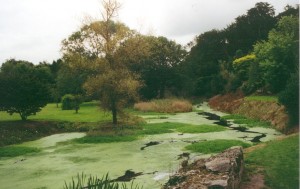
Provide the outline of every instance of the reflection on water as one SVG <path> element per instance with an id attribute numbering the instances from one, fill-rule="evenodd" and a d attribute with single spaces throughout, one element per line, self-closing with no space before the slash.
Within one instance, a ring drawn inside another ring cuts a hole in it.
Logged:
<path id="1" fill-rule="evenodd" d="M 62 188 L 65 181 L 70 182 L 72 177 L 82 172 L 100 177 L 109 172 L 110 178 L 115 179 L 127 180 L 134 179 L 135 184 L 143 185 L 145 189 L 152 189 L 159 188 L 167 181 L 169 173 L 174 173 L 178 168 L 183 158 L 192 161 L 202 155 L 183 151 L 184 147 L 190 143 L 199 142 L 216 139 L 236 139 L 250 142 L 255 138 L 263 142 L 274 139 L 279 133 L 272 129 L 260 128 L 252 128 L 244 132 L 238 129 L 229 129 L 225 131 L 212 133 L 193 134 L 179 133 L 171 133 L 156 135 L 150 135 L 135 141 L 129 142 L 101 144 L 86 144 L 58 143 L 75 138 L 83 137 L 85 133 L 68 133 L 49 136 L 35 141 L 24 143 L 21 145 L 37 147 L 43 149 L 39 153 L 23 156 L 11 158 L 0 158 L 0 184 L 1 188 L 9 189 L 16 188 L 47 188 L 52 189 Z M 199 115 L 195 112 L 172 115 L 165 119 L 149 119 L 149 122 L 180 122 L 199 125 L 202 124 L 213 124 L 215 120 L 206 119 L 204 115 Z M 221 117 L 223 113 L 212 111 L 204 104 L 198 108 Z M 229 127 L 239 127 L 233 125 Z M 262 133 L 267 136 L 262 137 Z"/>

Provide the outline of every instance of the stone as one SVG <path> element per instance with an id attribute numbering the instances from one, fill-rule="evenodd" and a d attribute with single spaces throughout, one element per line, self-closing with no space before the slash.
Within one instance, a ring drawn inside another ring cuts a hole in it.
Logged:
<path id="1" fill-rule="evenodd" d="M 243 152 L 242 147 L 238 146 L 239 147 L 232 147 L 226 150 L 221 153 L 206 159 L 200 159 L 185 167 L 180 169 L 176 174 L 178 182 L 174 185 L 169 185 L 167 184 L 163 187 L 165 188 L 195 189 L 193 188 L 201 189 L 238 189 L 241 181 L 243 170 L 244 165 Z M 168 183 L 174 183 L 174 178 L 172 182 Z M 183 179 L 178 179 L 179 178 L 185 178 Z"/>
<path id="2" fill-rule="evenodd" d="M 208 189 L 214 189 L 221 188 L 219 189 L 223 188 L 221 189 L 225 188 L 223 189 L 227 188 L 228 184 L 227 180 L 213 180 L 212 182 L 211 180 L 209 187 L 208 185 Z"/>
<path id="3" fill-rule="evenodd" d="M 205 163 L 205 165 L 206 169 L 211 171 L 216 172 L 222 173 L 227 172 L 229 171 L 231 167 L 230 163 L 231 163 L 229 159 L 227 158 L 217 158 Z"/>

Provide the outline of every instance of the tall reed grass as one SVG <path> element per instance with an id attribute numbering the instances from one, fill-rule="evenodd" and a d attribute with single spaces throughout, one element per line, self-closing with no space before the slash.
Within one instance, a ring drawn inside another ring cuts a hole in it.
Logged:
<path id="1" fill-rule="evenodd" d="M 134 109 L 137 110 L 145 112 L 152 112 L 169 113 L 188 112 L 192 111 L 192 105 L 189 101 L 185 100 L 177 99 L 162 99 L 160 100 L 153 100 L 149 102 L 141 102 L 137 103 L 134 105 Z"/>
<path id="2" fill-rule="evenodd" d="M 72 178 L 72 181 L 69 183 L 65 182 L 64 189 L 142 189 L 142 187 L 140 187 L 132 182 L 131 181 L 130 186 L 128 186 L 124 183 L 119 183 L 115 182 L 109 178 L 108 174 L 107 174 L 101 178 L 99 178 L 96 176 L 91 176 L 87 177 L 83 172 L 82 174 L 78 174 L 76 178 Z"/>

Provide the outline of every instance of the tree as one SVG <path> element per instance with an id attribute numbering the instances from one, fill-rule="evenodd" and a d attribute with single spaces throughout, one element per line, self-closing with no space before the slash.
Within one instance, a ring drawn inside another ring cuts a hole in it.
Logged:
<path id="1" fill-rule="evenodd" d="M 27 120 L 27 116 L 34 115 L 38 112 L 46 105 L 48 101 L 50 96 L 49 85 L 49 78 L 51 77 L 50 70 L 43 67 L 35 66 L 31 63 L 24 61 L 19 61 L 12 59 L 7 61 L 2 65 L 0 73 L 0 109 L 7 112 L 11 114 L 16 113 L 20 115 L 22 120 Z"/>
<path id="2" fill-rule="evenodd" d="M 173 89 L 177 89 L 179 82 L 176 82 L 179 74 L 176 72 L 176 68 L 181 64 L 187 52 L 179 44 L 164 37 L 144 36 L 139 35 L 135 42 L 139 41 L 139 53 L 133 54 L 134 55 L 139 57 L 133 57 L 130 61 L 129 68 L 134 72 L 139 73 L 144 84 L 140 91 L 141 96 L 146 99 L 159 98 L 164 98 L 166 91 Z M 127 40 L 125 44 L 121 46 L 120 50 L 125 51 L 128 47 L 133 45 L 131 40 Z M 132 53 L 123 53 L 123 57 L 132 57 L 132 56 Z"/>
<path id="3" fill-rule="evenodd" d="M 259 2 L 252 8 L 247 11 L 247 14 L 242 15 L 236 18 L 234 23 L 230 25 L 225 29 L 226 37 L 228 44 L 228 52 L 232 57 L 239 48 L 243 53 L 248 54 L 253 49 L 252 46 L 258 41 L 267 39 L 268 33 L 275 25 L 276 21 L 274 8 L 270 4 L 263 2 Z"/>
<path id="4" fill-rule="evenodd" d="M 284 105 L 289 116 L 289 126 L 299 126 L 299 69 L 298 72 L 291 74 L 291 76 L 288 81 L 286 88 L 281 92 L 279 94 L 279 102 Z"/>
<path id="5" fill-rule="evenodd" d="M 84 24 L 80 31 L 74 33 L 67 39 L 63 41 L 63 46 L 62 50 L 65 57 L 71 58 L 75 56 L 80 57 L 80 60 L 83 60 L 80 65 L 87 65 L 91 62 L 96 64 L 91 64 L 94 73 L 89 76 L 84 85 L 84 87 L 87 91 L 88 94 L 99 97 L 101 101 L 101 107 L 112 112 L 113 124 L 117 126 L 117 116 L 122 110 L 125 104 L 130 101 L 135 97 L 140 86 L 141 86 L 137 75 L 129 71 L 126 65 L 118 56 L 118 50 L 123 43 L 136 34 L 123 24 L 119 22 L 116 22 L 112 19 L 115 17 L 120 6 L 118 2 L 114 0 L 104 0 L 103 3 L 104 10 L 102 13 L 102 21 L 92 21 L 87 24 Z"/>
<path id="6" fill-rule="evenodd" d="M 212 30 L 199 35 L 196 39 L 196 44 L 191 49 L 190 53 L 186 58 L 184 63 L 187 69 L 187 73 L 192 79 L 193 85 L 192 87 L 194 90 L 192 95 L 203 96 L 208 96 L 220 93 L 223 89 L 223 80 L 220 73 L 220 60 L 227 59 L 227 53 L 226 49 L 227 43 L 224 31 Z"/>
<path id="7" fill-rule="evenodd" d="M 263 77 L 268 89 L 273 93 L 277 93 L 283 90 L 286 85 L 291 73 L 294 73 L 298 65 L 299 59 L 299 18 L 292 16 L 284 16 L 278 21 L 276 28 L 271 31 L 268 36 L 268 40 L 255 44 L 254 49 L 254 53 L 256 56 L 261 68 L 264 73 Z"/>

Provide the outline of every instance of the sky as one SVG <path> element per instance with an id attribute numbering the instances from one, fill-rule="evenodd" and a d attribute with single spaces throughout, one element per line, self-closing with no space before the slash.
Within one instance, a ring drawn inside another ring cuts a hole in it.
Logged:
<path id="1" fill-rule="evenodd" d="M 60 49 L 61 47 L 61 41 L 79 29 L 82 24 L 85 17 L 90 16 L 94 18 L 101 18 L 101 0 L 0 0 L 0 64 L 9 59 L 14 58 L 18 60 L 25 60 L 37 64 L 42 61 L 51 62 L 61 57 Z M 246 13 L 250 8 L 254 7 L 258 0 L 118 0 L 121 4 L 121 8 L 118 15 L 117 20 L 122 22 L 132 29 L 134 29 L 144 34 L 151 34 L 157 36 L 164 36 L 184 46 L 198 35 L 213 29 L 222 29 L 232 23 L 236 17 Z M 287 4 L 294 6 L 300 2 L 297 0 L 261 0 L 274 6 L 276 14 L 282 12 Z"/>

